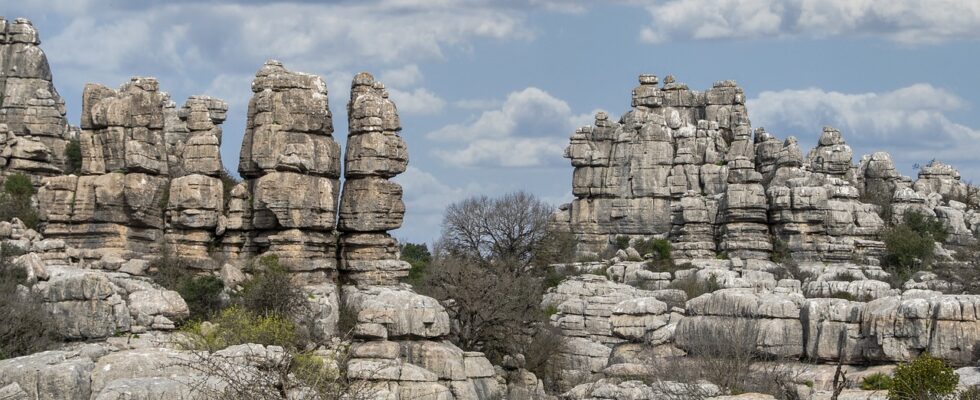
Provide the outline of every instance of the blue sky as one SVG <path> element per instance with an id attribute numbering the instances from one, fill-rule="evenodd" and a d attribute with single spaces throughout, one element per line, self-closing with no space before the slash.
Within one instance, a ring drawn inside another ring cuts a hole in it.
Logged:
<path id="1" fill-rule="evenodd" d="M 980 180 L 980 0 L 626 0 L 620 1 L 502 0 L 404 0 L 309 2 L 212 1 L 171 1 L 160 4 L 137 1 L 59 0 L 55 1 L 7 0 L 2 8 L 7 18 L 28 17 L 39 29 L 58 89 L 67 102 L 70 122 L 77 125 L 82 88 L 87 81 L 117 86 L 132 76 L 155 76 L 179 105 L 190 95 L 205 94 L 222 98 L 230 104 L 222 148 L 223 161 L 230 170 L 236 170 L 252 76 L 266 59 L 278 58 L 290 69 L 314 73 L 326 78 L 335 122 L 335 139 L 343 145 L 347 131 L 345 109 L 351 76 L 367 70 L 386 83 L 400 111 L 411 158 L 410 170 L 396 179 L 404 186 L 408 215 L 396 237 L 417 242 L 437 239 L 442 211 L 448 203 L 473 195 L 527 190 L 555 204 L 571 201 L 571 166 L 560 156 L 570 134 L 600 109 L 617 117 L 629 109 L 630 93 L 639 73 L 672 74 L 695 90 L 705 90 L 716 80 L 734 79 L 746 90 L 753 127 L 764 126 L 779 137 L 796 136 L 805 150 L 814 144 L 823 124 L 840 128 L 857 155 L 888 150 L 904 174 L 914 174 L 913 165 L 936 158 L 958 166 L 966 180 Z"/>

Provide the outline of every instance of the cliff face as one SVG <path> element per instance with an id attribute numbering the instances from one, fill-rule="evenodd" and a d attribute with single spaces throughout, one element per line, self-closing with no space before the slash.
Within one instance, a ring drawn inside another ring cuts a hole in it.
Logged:
<path id="1" fill-rule="evenodd" d="M 45 55 L 39 46 L 41 42 L 38 33 L 29 20 L 20 18 L 10 21 L 0 17 L 0 165 L 4 176 L 13 173 L 23 173 L 31 175 L 37 184 L 41 176 L 61 175 L 65 167 L 65 148 L 72 135 L 65 117 L 65 103 L 53 85 L 51 72 Z"/>
<path id="2" fill-rule="evenodd" d="M 877 239 L 885 225 L 878 212 L 882 205 L 895 209 L 892 218 L 901 218 L 902 211 L 911 207 L 944 220 L 952 232 L 977 232 L 976 204 L 964 205 L 968 190 L 953 167 L 936 162 L 922 168 L 917 181 L 899 175 L 887 153 L 876 153 L 853 163 L 853 152 L 837 129 L 825 127 L 816 146 L 805 158 L 794 137 L 779 140 L 761 128 L 752 131 L 742 89 L 731 81 L 718 82 L 705 92 L 692 91 L 669 76 L 661 87 L 654 75 L 641 75 L 632 95 L 632 108 L 615 122 L 605 113 L 597 113 L 594 125 L 582 127 L 572 135 L 565 154 L 575 169 L 571 188 L 576 199 L 553 215 L 556 223 L 577 235 L 580 254 L 599 253 L 609 248 L 615 236 L 669 238 L 679 258 L 694 259 L 724 255 L 745 259 L 769 259 L 774 246 L 784 246 L 800 261 L 857 261 L 875 263 L 884 246 Z"/>

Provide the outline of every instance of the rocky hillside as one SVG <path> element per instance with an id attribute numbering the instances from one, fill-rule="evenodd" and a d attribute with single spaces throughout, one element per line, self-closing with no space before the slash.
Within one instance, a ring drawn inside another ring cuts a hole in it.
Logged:
<path id="1" fill-rule="evenodd" d="M 690 398 L 885 399 L 886 392 L 859 389 L 868 377 L 929 356 L 956 370 L 960 390 L 979 383 L 980 298 L 974 290 L 980 199 L 952 167 L 935 161 L 921 168 L 917 181 L 900 175 L 886 153 L 875 153 L 856 162 L 840 131 L 825 127 L 815 148 L 805 158 L 794 137 L 782 140 L 750 125 L 742 89 L 727 80 L 702 93 L 668 78 L 641 74 L 630 109 L 616 122 L 605 113 L 573 134 L 566 154 L 574 167 L 573 202 L 554 213 L 550 228 L 572 235 L 579 262 L 533 266 L 560 276 L 534 309 L 560 338 L 546 376 L 535 375 L 525 354 L 509 354 L 494 365 L 487 355 L 453 343 L 452 298 L 441 302 L 419 294 L 406 282 L 410 269 L 390 231 L 401 227 L 405 211 L 402 187 L 390 179 L 406 171 L 409 158 L 397 109 L 382 83 L 366 72 L 355 75 L 351 84 L 345 154 L 335 138 L 326 82 L 320 77 L 291 70 L 270 59 L 254 75 L 236 181 L 218 156 L 228 104 L 211 96 L 191 96 L 179 107 L 152 77 L 135 77 L 115 89 L 98 84 L 85 85 L 77 129 L 69 126 L 37 35 L 29 20 L 0 20 L 0 141 L 4 204 L 26 203 L 38 220 L 0 220 L 0 319 L 0 399 L 172 399 L 252 398 L 271 399 L 661 399 Z"/>

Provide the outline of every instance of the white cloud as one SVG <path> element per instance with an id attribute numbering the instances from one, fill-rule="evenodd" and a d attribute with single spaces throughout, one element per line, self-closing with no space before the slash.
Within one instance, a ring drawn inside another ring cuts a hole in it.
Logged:
<path id="1" fill-rule="evenodd" d="M 400 113 L 404 114 L 425 115 L 439 114 L 445 106 L 445 101 L 429 91 L 423 88 L 418 88 L 412 91 L 403 91 L 389 88 L 389 94 L 397 106 Z"/>
<path id="2" fill-rule="evenodd" d="M 901 168 L 936 158 L 968 170 L 980 172 L 976 157 L 980 152 L 980 130 L 954 121 L 949 114 L 967 107 L 966 101 L 951 92 L 928 84 L 921 83 L 891 91 L 879 93 L 844 93 L 813 88 L 798 90 L 768 91 L 747 102 L 753 125 L 774 128 L 777 135 L 784 136 L 794 134 L 809 143 L 814 142 L 822 125 L 830 125 L 840 129 L 848 143 L 855 148 L 855 156 L 880 150 L 889 151 Z"/>
<path id="3" fill-rule="evenodd" d="M 409 64 L 398 68 L 387 70 L 381 73 L 380 78 L 381 81 L 390 86 L 401 87 L 407 87 L 415 85 L 421 81 L 423 76 L 417 64 Z"/>
<path id="4" fill-rule="evenodd" d="M 464 147 L 451 149 L 436 149 L 436 155 L 450 164 L 459 166 L 492 165 L 511 167 L 537 166 L 561 160 L 561 154 L 569 136 L 576 127 L 592 117 L 588 115 L 574 115 L 567 103 L 538 88 L 530 87 L 518 92 L 512 92 L 498 109 L 484 111 L 478 118 L 466 123 L 448 125 L 427 134 L 427 138 L 438 141 L 464 143 Z"/>
<path id="5" fill-rule="evenodd" d="M 501 101 L 494 99 L 462 99 L 454 102 L 453 106 L 460 109 L 469 110 L 484 110 L 499 107 L 502 103 Z"/>
<path id="6" fill-rule="evenodd" d="M 785 36 L 827 37 L 832 36 L 875 36 L 906 44 L 930 43 L 961 39 L 974 40 L 980 39 L 980 0 L 936 0 L 932 1 L 910 0 L 676 0 L 656 1 L 633 1 L 645 5 L 652 19 L 651 25 L 642 29 L 640 37 L 644 41 L 656 43 L 678 38 L 709 39 L 774 37 Z"/>
<path id="7" fill-rule="evenodd" d="M 435 176 L 415 166 L 409 166 L 404 173 L 394 178 L 395 181 L 402 185 L 407 212 L 402 228 L 393 233 L 399 237 L 408 237 L 418 240 L 434 241 L 440 235 L 443 212 L 447 206 L 464 198 L 481 192 L 481 187 L 472 184 L 466 188 L 450 186 L 442 182 Z"/>

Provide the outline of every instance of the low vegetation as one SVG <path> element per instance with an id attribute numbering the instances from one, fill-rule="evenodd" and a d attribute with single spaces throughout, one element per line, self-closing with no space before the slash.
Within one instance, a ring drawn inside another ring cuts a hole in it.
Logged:
<path id="1" fill-rule="evenodd" d="M 36 193 L 30 178 L 26 175 L 21 173 L 15 173 L 6 177 L 3 183 L 3 189 L 0 193 L 0 221 L 9 221 L 15 218 L 20 219 L 28 229 L 37 229 L 40 222 L 39 216 L 32 204 L 32 196 Z"/>
<path id="2" fill-rule="evenodd" d="M 67 175 L 74 174 L 78 174 L 81 172 L 82 162 L 82 153 L 79 139 L 73 137 L 66 145 L 64 152 L 66 162 L 64 172 Z"/>
<path id="3" fill-rule="evenodd" d="M 162 246 L 159 257 L 151 261 L 148 269 L 149 275 L 153 281 L 165 288 L 178 292 L 187 304 L 190 312 L 189 321 L 202 321 L 211 317 L 220 311 L 225 304 L 222 300 L 221 295 L 224 289 L 223 281 L 212 275 L 195 275 L 189 261 L 177 256 L 169 246 Z"/>
<path id="4" fill-rule="evenodd" d="M 879 372 L 864 377 L 860 383 L 860 388 L 863 390 L 889 390 L 892 386 L 892 377 L 887 374 Z"/>
<path id="5" fill-rule="evenodd" d="M 888 395 L 888 400 L 929 400 L 938 399 L 953 394 L 959 381 L 959 377 L 951 367 L 943 361 L 924 353 L 908 363 L 899 365 L 895 370 L 891 381 L 891 385 Z"/>
<path id="6" fill-rule="evenodd" d="M 692 299 L 699 296 L 719 290 L 722 288 L 715 275 L 711 275 L 706 279 L 701 280 L 693 273 L 684 277 L 673 280 L 668 287 L 674 289 L 678 289 L 684 291 L 688 299 Z"/>
<path id="7" fill-rule="evenodd" d="M 702 326 L 691 332 L 686 332 L 684 347 L 688 352 L 688 356 L 662 359 L 653 364 L 653 374 L 647 379 L 654 387 L 673 394 L 666 397 L 673 400 L 706 398 L 710 394 L 702 389 L 700 384 L 706 381 L 716 384 L 724 393 L 737 394 L 753 392 L 769 394 L 779 399 L 795 399 L 795 385 L 803 371 L 791 368 L 781 362 L 773 362 L 757 353 L 756 346 L 760 328 L 756 322 L 747 320 L 731 320 L 726 322 Z M 670 382 L 681 383 L 679 393 L 676 384 Z"/>
<path id="8" fill-rule="evenodd" d="M 948 234 L 942 223 L 935 218 L 916 211 L 909 211 L 903 214 L 901 223 L 892 226 L 886 229 L 882 236 L 886 249 L 883 259 L 883 265 L 888 272 L 897 276 L 903 281 L 917 271 L 930 268 L 935 260 L 935 242 L 944 242 Z"/>
<path id="9" fill-rule="evenodd" d="M 57 333 L 55 323 L 42 307 L 41 300 L 36 298 L 22 285 L 26 282 L 27 274 L 23 267 L 14 263 L 13 258 L 21 253 L 14 247 L 0 244 L 0 359 L 16 357 L 50 349 L 61 339 Z"/>

